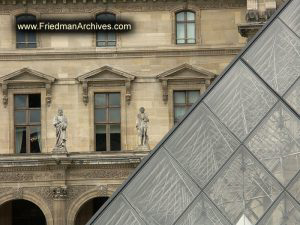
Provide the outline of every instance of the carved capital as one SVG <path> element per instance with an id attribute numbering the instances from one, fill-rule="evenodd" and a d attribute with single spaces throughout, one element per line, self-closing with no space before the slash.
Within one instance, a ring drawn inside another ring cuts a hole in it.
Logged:
<path id="1" fill-rule="evenodd" d="M 258 10 L 248 10 L 246 14 L 246 21 L 249 22 L 258 22 L 259 20 L 259 14 Z"/>
<path id="2" fill-rule="evenodd" d="M 67 189 L 67 187 L 65 186 L 57 186 L 59 187 L 55 187 L 51 189 L 52 193 L 52 198 L 56 200 L 66 199 L 68 194 Z"/>

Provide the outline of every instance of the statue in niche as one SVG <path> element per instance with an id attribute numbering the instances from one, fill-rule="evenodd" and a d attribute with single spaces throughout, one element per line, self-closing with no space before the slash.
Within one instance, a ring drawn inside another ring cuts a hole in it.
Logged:
<path id="1" fill-rule="evenodd" d="M 136 126 L 138 134 L 139 140 L 139 147 L 143 147 L 148 149 L 148 140 L 149 140 L 147 131 L 148 129 L 148 125 L 149 119 L 145 112 L 145 108 L 143 107 L 142 106 L 139 110 L 139 112 L 137 115 Z"/>
<path id="2" fill-rule="evenodd" d="M 54 117 L 53 122 L 53 124 L 56 129 L 56 142 L 54 150 L 54 152 L 60 152 L 65 153 L 66 151 L 66 136 L 67 122 L 67 118 L 64 116 L 62 108 L 59 108 L 58 110 L 58 114 Z"/>

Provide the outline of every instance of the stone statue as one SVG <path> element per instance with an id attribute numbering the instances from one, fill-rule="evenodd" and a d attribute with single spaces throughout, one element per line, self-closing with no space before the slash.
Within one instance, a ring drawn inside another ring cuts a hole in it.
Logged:
<path id="1" fill-rule="evenodd" d="M 54 150 L 56 152 L 66 152 L 66 134 L 67 122 L 67 118 L 63 115 L 63 111 L 60 107 L 58 110 L 58 114 L 54 117 L 53 122 L 54 127 L 55 125 L 56 131 L 56 142 Z"/>
<path id="2" fill-rule="evenodd" d="M 138 132 L 139 140 L 139 146 L 144 146 L 148 148 L 148 136 L 147 132 L 149 119 L 147 115 L 145 113 L 145 109 L 146 108 L 142 107 L 139 109 L 139 113 L 137 114 L 136 127 Z"/>

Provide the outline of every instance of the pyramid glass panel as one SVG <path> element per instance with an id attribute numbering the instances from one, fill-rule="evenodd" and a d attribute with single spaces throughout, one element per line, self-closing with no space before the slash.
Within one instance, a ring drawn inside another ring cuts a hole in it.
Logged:
<path id="1" fill-rule="evenodd" d="M 134 180 L 130 182 L 124 191 L 124 194 L 131 204 L 147 223 L 148 225 L 157 224 L 172 225 L 181 214 L 195 198 L 200 193 L 200 189 L 198 187 L 183 171 L 164 149 L 160 149 L 153 157 L 141 172 L 137 174 Z"/>
<path id="2" fill-rule="evenodd" d="M 258 224 L 259 225 L 299 225 L 300 217 L 300 210 L 299 206 L 294 200 L 289 197 L 287 193 L 283 194 L 269 211 Z"/>
<path id="3" fill-rule="evenodd" d="M 126 201 L 123 196 L 118 196 L 101 215 L 101 221 L 96 222 L 95 224 L 116 225 L 146 225 L 139 217 L 132 207 Z"/>
<path id="4" fill-rule="evenodd" d="M 300 120 L 288 108 L 279 102 L 276 106 L 246 141 L 246 145 L 254 154 L 282 184 L 286 185 L 290 180 L 297 173 L 300 168 Z"/>
<path id="5" fill-rule="evenodd" d="M 215 208 L 211 202 L 207 199 L 203 193 L 190 205 L 190 206 L 184 213 L 181 217 L 175 224 L 176 225 L 230 225 L 230 224 L 222 215 L 217 208 Z"/>
<path id="6" fill-rule="evenodd" d="M 300 170 L 298 174 L 296 177 L 291 183 L 288 188 L 289 193 L 299 202 L 300 202 Z"/>
<path id="7" fill-rule="evenodd" d="M 300 0 L 288 0 L 283 7 L 235 60 L 193 107 L 190 112 L 155 148 L 105 206 L 101 208 L 88 224 L 109 225 L 300 225 L 300 163 L 299 156 L 300 130 L 299 120 L 300 78 L 300 40 L 299 36 Z"/>
<path id="8" fill-rule="evenodd" d="M 300 41 L 298 37 L 278 19 L 277 19 L 253 45 L 246 53 L 243 57 L 249 64 L 278 94 L 283 95 L 287 90 L 295 81 L 300 75 Z"/>
<path id="9" fill-rule="evenodd" d="M 187 119 L 171 136 L 164 146 L 176 159 L 198 183 L 202 188 L 225 162 L 229 157 L 238 147 L 239 143 L 225 126 L 221 124 L 218 120 L 207 108 L 204 104 L 200 104 L 191 114 Z"/>
<path id="10" fill-rule="evenodd" d="M 297 80 L 297 81 L 285 95 L 284 98 L 295 111 L 300 115 L 300 83 L 300 79 Z"/>
<path id="11" fill-rule="evenodd" d="M 276 198 L 281 193 L 282 189 L 278 182 L 269 174 L 264 169 L 248 152 L 245 147 L 241 147 L 231 159 L 208 186 L 205 191 L 213 202 L 215 203 L 220 210 L 222 210 L 229 220 L 235 225 L 240 219 L 242 215 L 245 215 L 252 224 L 255 224 Z"/>
<path id="12" fill-rule="evenodd" d="M 249 134 L 268 111 L 276 102 L 276 98 L 252 72 L 243 63 L 239 61 L 233 67 L 212 91 L 205 99 L 205 102 L 220 119 L 241 141 Z"/>
<path id="13" fill-rule="evenodd" d="M 294 0 L 280 16 L 280 18 L 296 33 L 299 37 L 300 35 L 300 0 Z"/>

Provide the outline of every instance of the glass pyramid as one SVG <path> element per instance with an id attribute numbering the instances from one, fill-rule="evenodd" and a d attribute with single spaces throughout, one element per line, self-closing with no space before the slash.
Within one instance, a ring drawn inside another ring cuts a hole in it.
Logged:
<path id="1" fill-rule="evenodd" d="M 95 225 L 287 225 L 300 225 L 300 219 L 300 75 L 300 0 L 290 0 L 277 12 L 257 35 L 225 70 L 176 127 L 172 129 L 150 154 L 146 157 L 133 174 L 88 223 Z"/>

